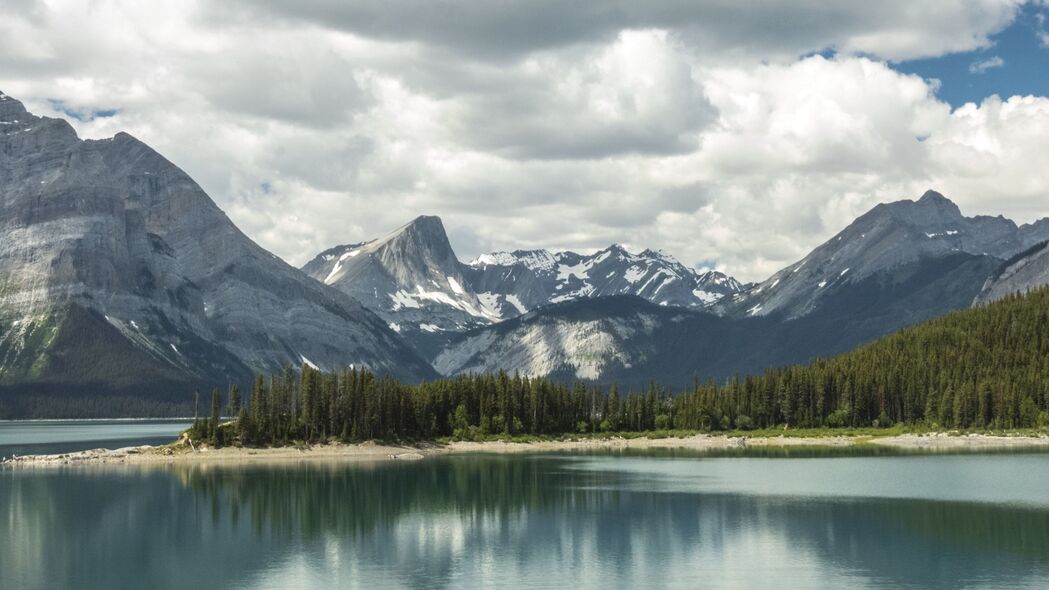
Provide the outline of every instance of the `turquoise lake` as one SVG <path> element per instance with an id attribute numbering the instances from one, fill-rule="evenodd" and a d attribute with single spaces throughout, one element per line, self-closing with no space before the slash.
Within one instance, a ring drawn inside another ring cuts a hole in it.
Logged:
<path id="1" fill-rule="evenodd" d="M 99 448 L 116 448 L 143 445 L 156 445 L 170 442 L 191 425 L 191 420 L 43 420 L 39 421 L 0 421 L 0 458 L 16 455 L 64 453 Z"/>
<path id="2" fill-rule="evenodd" d="M 451 588 L 1049 588 L 1049 455 L 1041 453 L 945 455 L 795 449 L 789 452 L 745 452 L 721 454 L 468 455 L 433 457 L 417 461 L 287 463 L 245 466 L 92 466 L 0 472 L 0 588 Z"/>

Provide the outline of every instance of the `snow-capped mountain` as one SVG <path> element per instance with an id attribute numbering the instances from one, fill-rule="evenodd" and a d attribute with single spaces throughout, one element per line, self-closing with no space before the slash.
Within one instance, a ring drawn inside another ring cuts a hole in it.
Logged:
<path id="1" fill-rule="evenodd" d="M 876 206 L 807 256 L 740 294 L 719 304 L 719 312 L 738 316 L 780 315 L 787 318 L 801 317 L 830 302 L 842 288 L 882 274 L 889 281 L 892 274 L 906 273 L 905 269 L 923 261 L 947 258 L 957 254 L 992 257 L 1001 261 L 1049 237 L 1049 222 L 1019 226 L 1004 217 L 964 217 L 955 204 L 939 193 L 928 191 L 918 201 L 905 200 Z M 974 268 L 971 283 L 981 285 L 985 279 L 982 268 Z"/>
<path id="2" fill-rule="evenodd" d="M 432 362 L 438 371 L 448 375 L 499 370 L 566 380 L 580 379 L 627 385 L 643 385 L 652 382 L 681 387 L 689 384 L 694 378 L 722 380 L 738 374 L 752 374 L 774 366 L 807 362 L 817 357 L 841 353 L 903 327 L 967 307 L 981 287 L 973 278 L 988 276 L 1000 263 L 993 257 L 957 253 L 942 259 L 928 259 L 898 270 L 891 278 L 875 275 L 844 286 L 834 298 L 811 313 L 792 320 L 777 316 L 720 316 L 709 311 L 657 305 L 636 297 L 610 297 L 575 300 L 543 307 L 516 318 L 453 336 Z"/>
<path id="3" fill-rule="evenodd" d="M 379 239 L 331 248 L 301 267 L 307 274 L 356 298 L 379 315 L 426 354 L 432 354 L 451 334 L 513 318 L 539 307 L 571 300 L 617 295 L 635 295 L 660 305 L 700 309 L 744 288 L 734 279 L 716 271 L 700 272 L 687 267 L 666 254 L 649 250 L 634 255 L 617 244 L 591 255 L 543 250 L 489 253 L 465 265 L 456 258 L 439 217 L 422 216 Z"/>
<path id="4" fill-rule="evenodd" d="M 63 392 L 121 392 L 188 399 L 187 384 L 222 384 L 291 364 L 311 363 L 329 370 L 354 363 L 415 380 L 433 374 L 432 369 L 375 315 L 339 291 L 317 283 L 245 237 L 189 176 L 144 144 L 123 132 L 108 140 L 82 141 L 65 120 L 33 116 L 20 102 L 0 92 L 0 278 L 0 383 L 37 392 L 46 389 Z"/>
<path id="5" fill-rule="evenodd" d="M 963 217 L 956 206 L 938 193 L 929 192 L 919 200 L 879 205 L 803 259 L 765 281 L 702 310 L 655 306 L 633 298 L 587 303 L 573 302 L 539 308 L 515 320 L 475 330 L 454 338 L 434 360 L 435 368 L 446 374 L 503 369 L 533 375 L 638 383 L 652 380 L 681 385 L 697 374 L 704 378 L 722 378 L 782 364 L 801 362 L 846 351 L 903 327 L 970 306 L 983 288 L 987 298 L 1049 282 L 1049 246 L 1036 247 L 1002 267 L 1004 258 L 1047 236 L 1049 221 L 1019 227 L 1002 217 Z M 517 266 L 533 265 L 548 274 L 561 267 L 555 257 L 527 253 Z M 502 268 L 513 268 L 514 259 L 488 261 L 488 267 L 503 261 Z M 534 273 L 521 275 L 534 282 Z"/>
<path id="6" fill-rule="evenodd" d="M 301 268 L 305 273 L 354 297 L 385 320 L 391 328 L 412 341 L 431 340 L 439 333 L 461 331 L 500 319 L 500 314 L 492 309 L 471 290 L 463 274 L 463 268 L 451 247 L 440 218 L 432 216 L 421 216 L 383 237 L 363 243 L 335 247 L 322 253 Z"/>
<path id="7" fill-rule="evenodd" d="M 1049 242 L 1043 242 L 1016 256 L 1004 264 L 985 284 L 975 303 L 980 304 L 990 303 L 1011 294 L 1022 293 L 1045 286 L 1049 284 Z"/>
<path id="8" fill-rule="evenodd" d="M 700 271 L 687 267 L 665 253 L 647 250 L 635 255 L 616 244 L 590 255 L 582 255 L 571 251 L 555 252 L 544 250 L 501 252 L 483 255 L 470 262 L 465 275 L 470 285 L 489 306 L 499 311 L 504 318 L 512 317 L 541 306 L 577 299 L 617 295 L 634 295 L 660 305 L 700 309 L 741 291 L 743 287 L 737 280 L 717 271 Z"/>

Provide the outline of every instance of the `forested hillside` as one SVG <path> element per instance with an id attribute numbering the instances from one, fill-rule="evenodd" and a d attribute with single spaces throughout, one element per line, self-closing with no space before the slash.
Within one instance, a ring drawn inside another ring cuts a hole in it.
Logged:
<path id="1" fill-rule="evenodd" d="M 250 406 L 241 407 L 239 391 L 232 390 L 226 407 L 216 389 L 212 396 L 212 418 L 196 422 L 194 436 L 255 444 L 278 444 L 293 440 L 396 438 L 421 439 L 449 436 L 464 438 L 495 434 L 559 434 L 574 432 L 668 429 L 715 430 L 778 426 L 803 427 L 887 426 L 899 423 L 920 424 L 933 428 L 1034 427 L 1049 422 L 1049 288 L 1023 296 L 1012 296 L 988 306 L 954 313 L 901 331 L 852 352 L 828 360 L 771 370 L 760 376 L 694 385 L 686 391 L 672 392 L 654 385 L 645 391 L 622 393 L 614 386 L 606 390 L 578 383 L 572 386 L 504 374 L 466 376 L 409 386 L 354 370 L 328 375 L 307 367 L 256 380 Z M 215 429 L 225 408 L 240 416 L 236 426 Z"/>
<path id="2" fill-rule="evenodd" d="M 722 387 L 705 386 L 678 400 L 675 424 L 703 425 L 703 412 L 721 413 L 736 421 L 745 415 L 758 426 L 781 424 L 804 426 L 853 426 L 902 422 L 962 428 L 1034 426 L 1046 422 L 1049 405 L 1049 289 L 1042 289 L 1025 296 L 1014 295 L 984 307 L 957 312 L 900 331 L 854 351 L 812 364 L 771 370 L 759 377 L 731 382 Z"/>

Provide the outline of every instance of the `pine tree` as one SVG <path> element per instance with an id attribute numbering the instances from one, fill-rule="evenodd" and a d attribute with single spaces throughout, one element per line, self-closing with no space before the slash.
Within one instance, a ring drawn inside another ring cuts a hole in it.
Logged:
<path id="1" fill-rule="evenodd" d="M 241 397 L 239 384 L 230 384 L 229 393 L 229 405 L 230 403 L 229 414 L 232 416 L 236 416 L 240 414 L 241 408 Z"/>
<path id="2" fill-rule="evenodd" d="M 215 388 L 212 393 L 212 415 L 210 425 L 210 437 L 213 444 L 219 445 L 222 443 L 219 439 L 219 423 L 221 418 L 220 414 L 221 410 L 221 394 L 219 389 Z"/>

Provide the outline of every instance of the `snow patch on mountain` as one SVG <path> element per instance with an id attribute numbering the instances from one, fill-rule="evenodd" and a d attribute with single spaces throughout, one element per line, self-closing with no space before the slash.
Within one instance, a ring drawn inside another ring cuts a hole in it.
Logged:
<path id="1" fill-rule="evenodd" d="M 662 251 L 645 250 L 640 253 L 632 253 L 617 244 L 589 255 L 584 255 L 569 251 L 551 252 L 545 250 L 500 252 L 480 256 L 467 265 L 471 272 L 467 273 L 479 291 L 515 296 L 521 308 L 526 309 L 583 298 L 616 295 L 636 295 L 658 304 L 692 308 L 705 308 L 727 296 L 735 295 L 744 288 L 738 281 L 717 271 L 700 271 L 686 266 Z"/>
<path id="2" fill-rule="evenodd" d="M 528 310 L 521 302 L 518 297 L 512 294 L 506 294 L 505 297 L 506 302 L 512 305 L 516 310 L 520 314 L 524 314 L 528 312 Z"/>
<path id="3" fill-rule="evenodd" d="M 344 253 L 338 259 L 329 274 L 325 278 L 323 282 L 329 285 L 336 281 L 342 268 L 342 263 L 346 260 L 360 254 L 361 250 L 359 249 L 355 249 Z M 329 260 L 335 256 L 330 255 L 325 259 Z"/>

